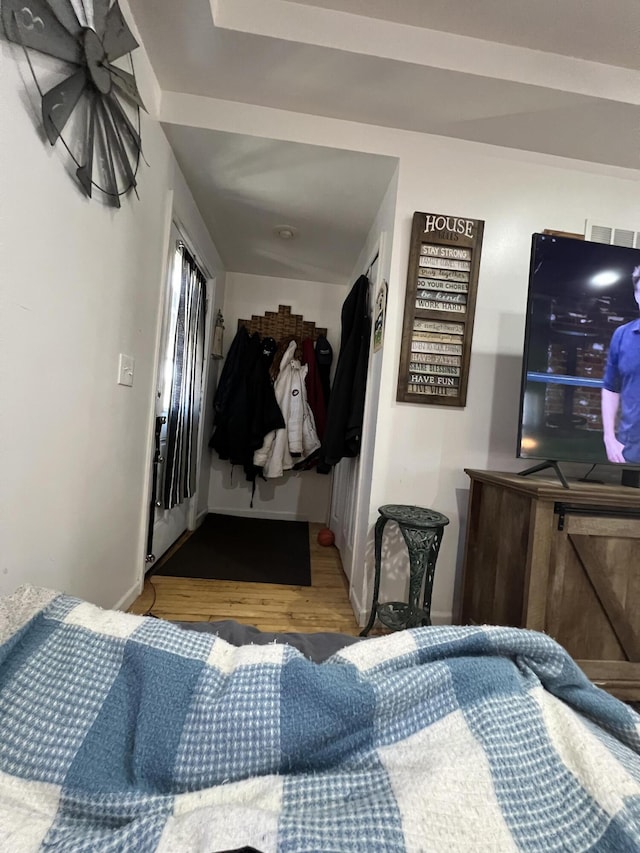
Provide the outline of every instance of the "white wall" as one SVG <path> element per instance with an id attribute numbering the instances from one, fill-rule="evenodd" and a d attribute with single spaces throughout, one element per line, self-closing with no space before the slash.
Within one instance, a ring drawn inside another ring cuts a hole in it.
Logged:
<path id="1" fill-rule="evenodd" d="M 215 452 L 211 454 L 211 469 L 209 489 L 209 511 L 231 514 L 326 522 L 331 490 L 331 475 L 321 475 L 314 471 L 289 472 L 282 478 L 270 481 L 257 480 L 253 509 L 250 508 L 251 484 L 246 482 L 243 471 L 236 466 L 232 472 L 230 462 L 220 460 Z M 277 311 L 279 305 L 290 305 L 293 314 L 302 314 L 305 319 L 327 328 L 327 336 L 334 350 L 334 368 L 338 356 L 340 332 L 340 313 L 347 291 L 347 286 L 252 275 L 239 273 L 227 273 L 223 313 L 225 320 L 224 350 L 226 355 L 237 330 L 238 319 L 250 319 L 252 315 L 262 315 L 266 311 Z"/>
<path id="2" fill-rule="evenodd" d="M 400 159 L 398 191 L 389 286 L 389 297 L 370 506 L 370 522 L 382 503 L 399 502 L 434 507 L 450 517 L 437 567 L 432 607 L 437 621 L 450 619 L 456 574 L 461 562 L 468 487 L 464 467 L 519 470 L 523 465 L 515 457 L 516 431 L 530 239 L 531 233 L 546 228 L 582 232 L 586 217 L 639 227 L 638 186 L 640 172 L 526 152 L 266 108 L 190 96 L 164 94 L 163 119 L 174 122 L 395 156 Z M 395 398 L 412 215 L 415 210 L 447 213 L 486 220 L 467 404 L 462 410 L 426 405 L 396 403 Z M 390 595 L 403 586 L 398 578 L 406 557 L 397 536 L 388 550 L 396 577 Z M 364 579 L 371 577 L 371 554 L 368 550 Z M 368 603 L 370 594 L 364 584 L 359 596 Z"/>
<path id="3" fill-rule="evenodd" d="M 390 501 L 434 507 L 452 519 L 445 533 L 434 585 L 433 610 L 436 618 L 446 620 L 451 614 L 456 574 L 461 565 L 468 486 L 464 468 L 520 470 L 527 465 L 515 458 L 519 397 L 531 234 L 546 228 L 583 232 L 585 218 L 597 215 L 598 220 L 640 224 L 636 180 L 625 180 L 580 172 L 576 163 L 536 164 L 502 155 L 499 149 L 479 152 L 470 145 L 463 158 L 441 141 L 425 140 L 424 151 L 407 154 L 402 160 L 391 279 L 403 283 L 406 276 L 412 213 L 416 210 L 440 212 L 485 220 L 485 227 L 466 409 L 395 403 L 405 287 L 395 287 L 390 295 L 388 326 L 390 337 L 381 383 L 381 408 L 385 415 L 379 419 L 371 499 L 372 508 Z"/>
<path id="4" fill-rule="evenodd" d="M 143 567 L 157 337 L 174 181 L 174 160 L 159 123 L 145 114 L 142 118 L 143 147 L 149 166 L 142 165 L 139 174 L 140 201 L 129 195 L 119 212 L 82 196 L 67 171 L 68 161 L 60 145 L 52 149 L 42 138 L 32 86 L 21 52 L 5 42 L 0 42 L 0 155 L 0 325 L 0 593 L 8 593 L 24 582 L 65 591 L 105 606 L 124 605 L 136 595 Z M 157 82 L 146 75 L 145 56 L 135 59 L 141 90 L 151 113 L 158 98 Z M 135 384 L 130 388 L 115 384 L 119 352 L 135 356 Z M 46 78 L 51 64 L 36 58 L 36 69 Z M 187 217 L 195 224 L 197 212 L 192 209 Z"/>

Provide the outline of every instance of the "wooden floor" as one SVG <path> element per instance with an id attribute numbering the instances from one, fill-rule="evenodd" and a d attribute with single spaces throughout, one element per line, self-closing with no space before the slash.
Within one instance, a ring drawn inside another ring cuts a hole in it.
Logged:
<path id="1" fill-rule="evenodd" d="M 156 576 L 146 580 L 143 592 L 128 611 L 137 614 L 151 614 L 165 619 L 179 621 L 214 621 L 228 619 L 251 625 L 265 631 L 285 631 L 306 632 L 329 631 L 357 635 L 361 629 L 357 626 L 348 598 L 348 583 L 343 571 L 338 550 L 334 547 L 322 547 L 317 544 L 317 534 L 322 524 L 310 524 L 310 542 L 312 587 L 192 579 Z M 164 559 L 175 553 L 173 548 Z"/>

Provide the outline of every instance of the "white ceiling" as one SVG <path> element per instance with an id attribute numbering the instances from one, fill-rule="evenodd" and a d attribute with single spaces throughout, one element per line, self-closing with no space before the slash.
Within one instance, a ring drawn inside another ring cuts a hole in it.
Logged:
<path id="1" fill-rule="evenodd" d="M 636 0 L 288 0 L 290 2 L 391 21 L 417 27 L 459 34 L 489 41 L 591 60 L 597 62 L 640 70 L 640 3 Z"/>
<path id="2" fill-rule="evenodd" d="M 227 269 L 253 274 L 343 284 L 347 283 L 397 164 L 394 158 L 174 125 L 165 125 L 165 131 L 198 206 Z M 286 224 L 296 230 L 294 239 L 284 240 L 275 234 L 275 229 Z"/>
<path id="3" fill-rule="evenodd" d="M 162 89 L 470 140 L 636 169 L 640 166 L 640 0 L 179 0 L 130 0 L 131 8 Z M 255 268 L 291 269 L 290 277 L 310 278 L 327 246 L 316 246 L 308 257 L 291 258 L 255 256 L 237 244 L 225 222 L 250 223 L 249 210 L 264 224 L 283 218 L 279 211 L 296 210 L 296 180 L 288 180 L 285 148 L 271 142 L 256 158 L 266 156 L 281 193 L 250 200 L 251 187 L 242 189 L 243 209 L 234 208 L 232 180 L 241 180 L 240 174 L 219 179 L 194 167 L 196 156 L 204 160 L 211 144 L 209 161 L 223 156 L 224 145 L 202 132 L 173 126 L 168 132 L 199 203 L 206 215 L 225 261 Z M 312 227 L 313 210 L 305 209 L 305 231 L 324 236 L 327 211 L 341 206 L 342 186 L 336 199 L 326 199 L 327 209 L 318 208 L 318 227 Z M 301 157 L 314 176 L 331 155 L 319 148 Z M 352 193 L 359 192 L 360 171 L 355 171 Z M 251 142 L 236 140 L 242 151 L 250 150 Z M 352 230 L 360 234 L 365 225 L 360 221 Z M 349 251 L 339 252 L 345 264 Z M 363 159 L 362 174 L 370 167 Z"/>

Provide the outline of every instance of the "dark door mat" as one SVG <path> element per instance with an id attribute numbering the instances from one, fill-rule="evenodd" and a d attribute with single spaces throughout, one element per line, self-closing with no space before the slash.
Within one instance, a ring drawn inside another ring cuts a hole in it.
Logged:
<path id="1" fill-rule="evenodd" d="M 208 513 L 203 523 L 171 557 L 152 573 L 153 575 L 307 586 L 311 586 L 311 579 L 308 523 L 232 516 Z"/>

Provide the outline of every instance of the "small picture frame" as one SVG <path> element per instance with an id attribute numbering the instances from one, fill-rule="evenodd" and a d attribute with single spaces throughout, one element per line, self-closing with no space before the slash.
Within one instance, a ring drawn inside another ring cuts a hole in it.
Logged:
<path id="1" fill-rule="evenodd" d="M 386 315 L 386 310 L 388 287 L 387 281 L 383 280 L 380 285 L 376 298 L 375 304 L 373 342 L 373 351 L 376 352 L 382 349 L 384 338 L 384 331 Z"/>
<path id="2" fill-rule="evenodd" d="M 211 351 L 212 358 L 221 359 L 223 356 L 223 345 L 224 319 L 221 311 L 218 310 L 213 334 L 212 353 Z"/>

